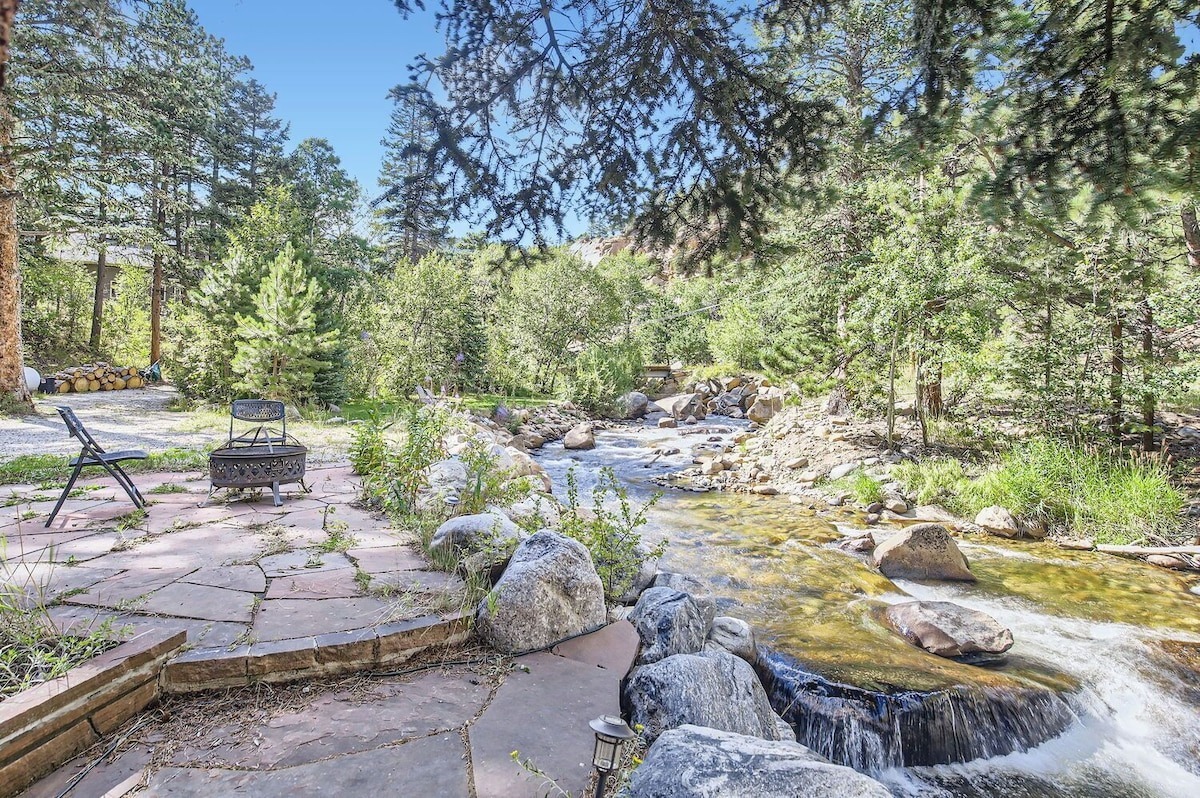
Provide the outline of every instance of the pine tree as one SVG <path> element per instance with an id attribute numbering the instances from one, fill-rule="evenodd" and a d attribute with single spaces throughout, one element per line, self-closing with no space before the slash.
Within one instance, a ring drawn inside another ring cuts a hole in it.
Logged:
<path id="1" fill-rule="evenodd" d="M 303 260 L 289 243 L 274 260 L 259 285 L 252 312 L 238 317 L 238 340 L 232 369 L 239 378 L 238 386 L 253 395 L 299 402 L 309 398 L 315 373 L 325 364 L 318 354 L 330 341 L 329 333 L 318 333 L 316 309 L 321 297 L 317 281 L 310 276 Z"/>

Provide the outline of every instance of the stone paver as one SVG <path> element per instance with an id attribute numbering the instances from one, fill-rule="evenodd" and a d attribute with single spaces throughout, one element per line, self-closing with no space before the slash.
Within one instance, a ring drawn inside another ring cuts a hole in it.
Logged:
<path id="1" fill-rule="evenodd" d="M 353 598 L 305 599 L 267 599 L 262 602 L 254 621 L 252 633 L 255 640 L 280 640 L 314 635 L 328 632 L 347 631 L 380 624 L 390 620 L 389 613 L 395 603 L 372 597 Z"/>
<path id="2" fill-rule="evenodd" d="M 356 574 L 352 568 L 341 568 L 334 570 L 320 571 L 312 573 L 300 573 L 277 577 L 272 580 L 266 595 L 267 600 L 288 598 L 301 599 L 350 598 L 358 596 L 361 591 L 355 580 Z"/>
<path id="3" fill-rule="evenodd" d="M 351 569 L 354 565 L 343 555 L 339 553 L 297 551 L 262 557 L 258 563 L 266 575 L 272 578 L 340 569 Z"/>
<path id="4" fill-rule="evenodd" d="M 428 564 L 424 557 L 408 546 L 394 546 L 381 548 L 359 548 L 347 550 L 347 556 L 354 561 L 358 568 L 369 574 L 399 571 L 428 569 Z"/>
<path id="5" fill-rule="evenodd" d="M 462 765 L 463 745 L 457 731 L 411 741 L 402 745 L 338 757 L 333 759 L 269 771 L 246 771 L 219 769 L 198 770 L 182 768 L 163 768 L 153 775 L 143 795 L 179 798 L 209 798 L 220 795 L 311 797 L 391 795 L 441 797 L 468 796 L 467 775 Z"/>
<path id="6" fill-rule="evenodd" d="M 640 644 L 640 637 L 635 627 L 626 620 L 620 620 L 592 633 L 578 637 L 554 647 L 551 653 L 608 670 L 622 678 L 629 672 L 636 658 Z"/>
<path id="7" fill-rule="evenodd" d="M 508 676 L 486 710 L 468 731 L 476 798 L 512 798 L 541 795 L 539 778 L 527 772 L 511 759 L 510 752 L 517 749 L 522 760 L 531 759 L 534 766 L 554 777 L 558 786 L 572 795 L 582 794 L 593 771 L 591 760 L 595 737 L 587 722 L 599 716 L 619 714 L 619 677 L 614 672 L 544 652 L 518 658 L 519 668 Z"/>
<path id="8" fill-rule="evenodd" d="M 139 605 L 139 611 L 147 614 L 162 615 L 202 620 L 250 623 L 253 617 L 253 610 L 257 600 L 255 594 L 222 588 L 176 582 L 153 592 Z"/>
<path id="9" fill-rule="evenodd" d="M 238 565 L 202 568 L 181 580 L 193 584 L 259 593 L 264 592 L 267 587 L 266 577 L 261 568 L 256 565 Z"/>

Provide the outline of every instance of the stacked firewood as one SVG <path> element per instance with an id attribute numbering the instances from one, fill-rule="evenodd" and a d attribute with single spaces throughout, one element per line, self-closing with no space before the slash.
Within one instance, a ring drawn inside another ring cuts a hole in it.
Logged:
<path id="1" fill-rule="evenodd" d="M 142 388 L 145 382 L 140 370 L 135 367 L 120 368 L 104 363 L 96 363 L 63 370 L 54 375 L 57 393 L 62 393 L 118 390 Z"/>

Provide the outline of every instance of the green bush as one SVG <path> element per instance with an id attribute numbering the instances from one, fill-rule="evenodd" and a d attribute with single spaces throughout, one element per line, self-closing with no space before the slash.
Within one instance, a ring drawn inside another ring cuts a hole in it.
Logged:
<path id="1" fill-rule="evenodd" d="M 906 461 L 898 465 L 892 472 L 892 476 L 906 487 L 908 494 L 920 504 L 938 504 L 957 512 L 962 510 L 959 494 L 965 483 L 969 481 L 958 460 L 947 458 L 945 459 L 931 459 L 919 462 Z"/>
<path id="2" fill-rule="evenodd" d="M 612 409 L 616 399 L 634 388 L 642 377 L 643 365 L 639 348 L 631 342 L 621 342 L 616 344 L 593 345 L 582 352 L 577 359 L 567 385 L 567 398 L 587 410 L 603 411 Z"/>
<path id="3" fill-rule="evenodd" d="M 604 587 L 606 599 L 614 601 L 631 588 L 644 559 L 660 557 L 665 550 L 665 542 L 647 550 L 642 545 L 641 529 L 647 521 L 648 513 L 662 495 L 657 493 L 636 509 L 611 468 L 602 468 L 592 495 L 592 507 L 590 512 L 582 507 L 579 500 L 577 479 L 573 468 L 567 472 L 568 503 L 561 517 L 561 532 L 583 543 L 588 550 Z M 609 508 L 614 501 L 617 509 Z"/>

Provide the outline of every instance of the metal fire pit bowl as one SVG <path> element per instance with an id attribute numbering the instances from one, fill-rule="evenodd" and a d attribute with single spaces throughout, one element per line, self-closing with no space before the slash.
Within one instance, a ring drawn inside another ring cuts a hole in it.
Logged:
<path id="1" fill-rule="evenodd" d="M 275 506 L 281 506 L 280 485 L 301 481 L 302 488 L 306 465 L 306 447 L 298 444 L 226 446 L 210 452 L 209 462 L 212 491 L 221 488 L 243 489 L 271 486 L 273 493 Z"/>

